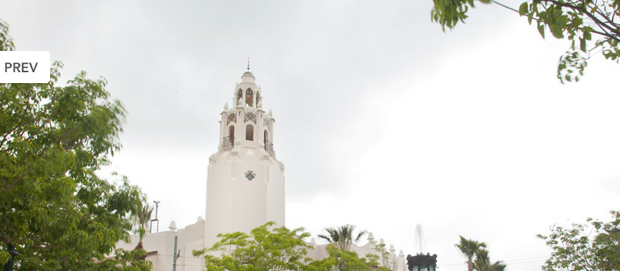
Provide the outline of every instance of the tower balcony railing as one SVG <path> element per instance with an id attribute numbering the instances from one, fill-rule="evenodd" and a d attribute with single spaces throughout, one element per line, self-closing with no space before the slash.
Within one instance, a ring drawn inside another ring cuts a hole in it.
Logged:
<path id="1" fill-rule="evenodd" d="M 273 147 L 273 143 L 267 140 L 265 140 L 264 143 L 265 147 L 264 145 L 265 150 L 271 153 L 275 152 L 274 151 Z"/>
<path id="2" fill-rule="evenodd" d="M 226 136 L 228 137 L 224 137 L 222 143 L 222 147 L 230 147 L 234 146 L 234 136 Z"/>

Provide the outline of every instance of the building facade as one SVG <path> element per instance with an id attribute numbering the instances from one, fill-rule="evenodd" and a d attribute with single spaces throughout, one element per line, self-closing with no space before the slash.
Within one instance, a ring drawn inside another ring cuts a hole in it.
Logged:
<path id="1" fill-rule="evenodd" d="M 152 262 L 155 271 L 170 271 L 173 265 L 175 236 L 177 251 L 179 256 L 176 260 L 176 271 L 197 271 L 205 269 L 203 257 L 192 257 L 192 251 L 210 247 L 218 241 L 217 233 L 230 233 L 239 231 L 248 233 L 252 229 L 271 221 L 275 221 L 277 226 L 285 226 L 285 196 L 284 165 L 276 159 L 274 148 L 274 128 L 275 120 L 271 111 L 265 112 L 262 107 L 263 98 L 261 89 L 255 82 L 255 77 L 249 70 L 241 76 L 241 82 L 237 83 L 233 91 L 232 107 L 226 104 L 221 114 L 218 151 L 209 157 L 208 175 L 207 179 L 205 219 L 199 217 L 197 222 L 178 230 L 173 220 L 168 231 L 146 234 L 143 240 L 143 245 L 148 254 L 146 259 Z M 402 271 L 406 270 L 405 260 L 402 251 L 397 256 L 392 245 L 384 255 L 380 255 L 382 264 L 394 270 Z M 374 238 L 369 234 L 367 244 L 359 246 L 353 244 L 352 249 L 361 256 L 371 253 L 379 255 L 375 249 Z M 309 257 L 319 260 L 328 257 L 324 245 L 317 245 L 313 238 L 309 243 L 313 248 L 308 253 Z M 132 236 L 132 243 L 120 243 L 116 246 L 130 251 L 138 244 L 138 236 Z"/>
<path id="2" fill-rule="evenodd" d="M 270 221 L 274 221 L 277 225 L 284 226 L 285 214 L 284 165 L 276 159 L 273 144 L 273 128 L 275 121 L 271 112 L 267 113 L 262 109 L 262 95 L 260 87 L 256 85 L 254 75 L 248 71 L 243 74 L 233 93 L 233 107 L 224 106 L 224 110 L 221 114 L 220 129 L 220 141 L 218 151 L 209 158 L 206 205 L 205 247 L 209 247 L 217 241 L 217 233 L 247 232 Z"/>

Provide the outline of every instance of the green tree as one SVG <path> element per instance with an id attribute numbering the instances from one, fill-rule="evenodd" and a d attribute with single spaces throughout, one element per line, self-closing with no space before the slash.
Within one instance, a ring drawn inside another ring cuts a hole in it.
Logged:
<path id="1" fill-rule="evenodd" d="M 560 57 L 557 73 L 557 77 L 561 82 L 568 81 L 578 81 L 583 74 L 589 58 L 600 51 L 605 58 L 617 63 L 620 59 L 620 22 L 620 0 L 532 0 L 523 2 L 517 10 L 506 6 L 494 0 L 480 0 L 481 3 L 493 3 L 512 10 L 527 18 L 530 24 L 535 23 L 540 34 L 544 38 L 547 30 L 556 38 L 567 38 L 570 42 L 570 46 L 567 52 Z M 474 7 L 475 0 L 433 0 L 434 6 L 431 12 L 431 19 L 441 25 L 443 30 L 452 29 L 459 23 L 464 23 L 470 7 Z"/>
<path id="2" fill-rule="evenodd" d="M 330 244 L 326 247 L 329 257 L 321 260 L 312 262 L 308 265 L 306 270 L 313 271 L 328 271 L 332 270 L 345 271 L 363 271 L 380 270 L 389 271 L 390 269 L 384 266 L 380 266 L 379 261 L 379 256 L 371 254 L 367 254 L 364 258 L 360 258 L 356 252 L 348 250 L 343 250 L 334 244 Z"/>
<path id="3" fill-rule="evenodd" d="M 223 234 L 218 234 L 220 240 L 210 248 L 192 252 L 194 256 L 204 255 L 207 270 L 236 270 L 240 271 L 285 270 L 305 270 L 307 263 L 311 262 L 311 259 L 306 257 L 307 251 L 311 246 L 305 243 L 303 239 L 311 236 L 301 228 L 290 230 L 284 227 L 274 228 L 275 223 L 269 222 L 264 225 L 253 229 L 249 235 L 245 233 L 239 232 Z"/>
<path id="4" fill-rule="evenodd" d="M 353 233 L 355 230 L 355 226 L 347 224 L 338 228 L 325 228 L 325 231 L 329 234 L 325 235 L 323 234 L 317 235 L 321 238 L 333 244 L 342 250 L 349 250 L 351 245 L 355 242 L 357 242 L 368 232 L 364 231 L 360 232 L 356 235 Z"/>
<path id="5" fill-rule="evenodd" d="M 119 101 L 110 98 L 104 79 L 94 80 L 86 79 L 86 72 L 81 72 L 65 86 L 57 86 L 62 64 L 56 61 L 50 71 L 51 82 L 39 84 L 0 84 L 0 265 L 8 261 L 7 247 L 13 244 L 19 254 L 15 259 L 16 270 L 112 270 L 125 267 L 130 270 L 149 270 L 150 263 L 132 263 L 132 253 L 118 250 L 115 257 L 104 258 L 114 252 L 115 244 L 120 240 L 128 240 L 131 227 L 130 212 L 138 206 L 142 206 L 144 196 L 138 187 L 129 185 L 125 177 L 120 177 L 112 183 L 97 176 L 96 171 L 108 163 L 108 157 L 121 148 L 118 138 L 124 118 L 125 110 Z M 0 20 L 0 50 L 14 50 L 14 45 L 8 33 L 8 25 Z"/>
<path id="6" fill-rule="evenodd" d="M 373 249 L 377 252 L 380 257 L 379 257 L 383 266 L 390 266 L 390 253 L 388 252 L 386 248 L 386 244 L 382 243 L 378 243 L 374 240 L 373 239 L 370 243 L 373 247 Z"/>
<path id="7" fill-rule="evenodd" d="M 482 247 L 480 248 L 479 248 L 475 254 L 476 258 L 473 262 L 473 266 L 474 270 L 481 271 L 503 271 L 506 267 L 507 266 L 500 261 L 497 261 L 493 263 L 491 263 L 488 250 L 486 248 Z"/>
<path id="8" fill-rule="evenodd" d="M 551 227 L 551 232 L 548 236 L 542 235 L 538 235 L 539 238 L 543 239 L 552 250 L 551 257 L 547 260 L 543 266 L 543 270 L 549 271 L 556 270 L 584 270 L 588 271 L 601 270 L 620 270 L 620 212 L 616 211 L 611 211 L 613 220 L 606 223 L 600 221 L 596 221 L 590 218 L 587 220 L 588 224 L 572 224 L 572 226 L 566 228 L 561 226 L 555 225 Z"/>
<path id="9" fill-rule="evenodd" d="M 474 269 L 474 263 L 473 261 L 474 257 L 479 250 L 486 247 L 486 245 L 484 242 L 480 242 L 473 240 L 464 238 L 463 236 L 459 236 L 461 241 L 457 244 L 454 245 L 467 257 L 468 271 L 473 271 Z"/>
<path id="10" fill-rule="evenodd" d="M 142 207 L 132 211 L 132 219 L 134 224 L 137 228 L 137 232 L 139 236 L 139 241 L 135 249 L 135 250 L 139 250 L 143 249 L 143 239 L 146 233 L 146 230 L 154 209 L 153 207 L 147 204 Z M 136 259 L 145 260 L 147 255 L 136 255 Z"/>

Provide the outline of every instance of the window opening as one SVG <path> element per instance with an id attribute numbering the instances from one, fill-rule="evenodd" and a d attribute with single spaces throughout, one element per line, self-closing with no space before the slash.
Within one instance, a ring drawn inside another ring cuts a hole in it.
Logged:
<path id="1" fill-rule="evenodd" d="M 229 131 L 228 136 L 224 138 L 223 146 L 225 147 L 230 146 L 234 146 L 234 130 L 235 130 L 233 125 L 229 126 Z"/>
<path id="2" fill-rule="evenodd" d="M 267 130 L 264 130 L 264 147 L 266 151 L 273 152 L 273 143 L 269 141 L 269 134 Z"/>
<path id="3" fill-rule="evenodd" d="M 253 92 L 249 87 L 246 91 L 246 101 L 245 99 L 246 106 L 254 107 L 253 101 L 254 97 L 253 96 Z"/>
<path id="4" fill-rule="evenodd" d="M 253 137 L 254 133 L 253 130 L 253 126 L 251 125 L 247 125 L 246 128 L 246 140 L 251 141 L 253 141 Z"/>

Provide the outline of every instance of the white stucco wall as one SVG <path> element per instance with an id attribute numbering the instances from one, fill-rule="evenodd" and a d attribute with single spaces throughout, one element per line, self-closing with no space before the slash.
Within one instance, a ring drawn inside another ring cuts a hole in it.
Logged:
<path id="1" fill-rule="evenodd" d="M 153 271 L 165 271 L 172 270 L 174 250 L 174 240 L 176 235 L 178 237 L 177 244 L 177 250 L 180 250 L 180 256 L 177 260 L 176 271 L 197 271 L 204 270 L 204 259 L 201 257 L 192 257 L 192 251 L 204 248 L 204 219 L 199 218 L 197 222 L 182 229 L 175 231 L 166 231 L 155 233 L 146 233 L 143 240 L 143 247 L 150 255 L 147 256 L 147 260 L 153 262 Z M 119 242 L 115 247 L 127 250 L 131 250 L 135 248 L 140 238 L 136 235 L 131 235 L 131 243 Z"/>
<path id="2" fill-rule="evenodd" d="M 265 140 L 272 143 L 274 120 L 271 113 L 267 114 L 261 108 L 263 102 L 257 102 L 258 96 L 262 101 L 261 89 L 256 85 L 254 76 L 247 71 L 242 77 L 242 81 L 236 85 L 233 91 L 233 107 L 226 106 L 221 114 L 220 129 L 221 140 L 218 152 L 212 155 L 209 160 L 207 183 L 205 239 L 204 247 L 211 247 L 217 240 L 217 234 L 221 233 L 242 232 L 247 232 L 270 221 L 274 221 L 278 225 L 283 226 L 285 222 L 284 167 L 275 157 L 275 151 L 265 149 Z M 224 138 L 230 136 L 230 126 L 234 126 L 234 146 L 227 145 Z M 249 124 L 253 127 L 252 141 L 246 138 L 246 130 Z M 253 103 L 249 104 L 245 103 L 248 93 L 252 94 Z M 251 181 L 246 176 L 247 172 L 252 172 L 254 177 Z M 266 130 L 268 138 L 264 138 Z"/>
<path id="3" fill-rule="evenodd" d="M 149 252 L 153 253 L 146 258 L 153 263 L 153 271 L 168 271 L 172 269 L 174 250 L 174 237 L 178 236 L 177 246 L 180 251 L 180 256 L 177 261 L 176 271 L 196 271 L 205 270 L 204 265 L 204 259 L 201 257 L 192 257 L 192 251 L 204 248 L 204 241 L 203 236 L 204 232 L 205 222 L 201 217 L 197 222 L 184 228 L 176 231 L 168 231 L 150 234 L 146 234 L 143 242 L 144 248 Z M 406 271 L 406 259 L 401 250 L 397 255 L 391 246 L 387 248 L 388 255 L 385 262 L 390 266 L 391 270 L 398 271 Z M 352 245 L 351 249 L 356 252 L 358 256 L 363 257 L 369 253 L 380 256 L 379 263 L 383 265 L 384 262 L 379 253 L 374 249 L 374 245 L 371 243 L 373 239 L 369 239 L 367 243 L 363 245 Z M 312 239 L 309 244 L 312 246 L 307 255 L 314 260 L 320 260 L 329 257 L 325 249 L 326 244 L 319 245 Z M 133 249 L 137 245 L 138 237 L 133 234 L 131 243 L 118 242 L 117 247 L 129 250 Z"/>
<path id="4" fill-rule="evenodd" d="M 373 254 L 379 256 L 378 262 L 383 266 L 387 266 L 394 271 L 407 271 L 406 259 L 402 251 L 402 249 L 397 256 L 393 247 L 393 246 L 386 247 L 387 254 L 385 257 L 378 252 L 374 243 L 374 239 L 371 234 L 367 241 L 367 243 L 363 245 L 359 245 L 353 244 L 350 249 L 358 254 L 359 257 L 364 257 L 368 254 Z M 313 238 L 309 244 L 313 247 L 308 252 L 308 257 L 309 257 L 315 260 L 320 260 L 328 257 L 329 256 L 326 250 L 327 244 L 318 245 Z M 382 244 L 384 240 L 380 240 L 379 243 Z"/>
<path id="5" fill-rule="evenodd" d="M 206 215 L 207 219 L 205 230 L 205 246 L 209 247 L 216 242 L 218 233 L 227 233 L 239 231 L 248 232 L 252 229 L 262 225 L 269 221 L 273 221 L 282 226 L 285 222 L 284 213 L 284 177 L 279 162 L 269 155 L 265 158 L 265 150 L 257 148 L 248 148 L 241 146 L 236 146 L 237 150 L 225 150 L 213 156 L 209 168 L 207 188 Z M 250 170 L 256 175 L 254 179 L 250 181 L 245 175 Z"/>

